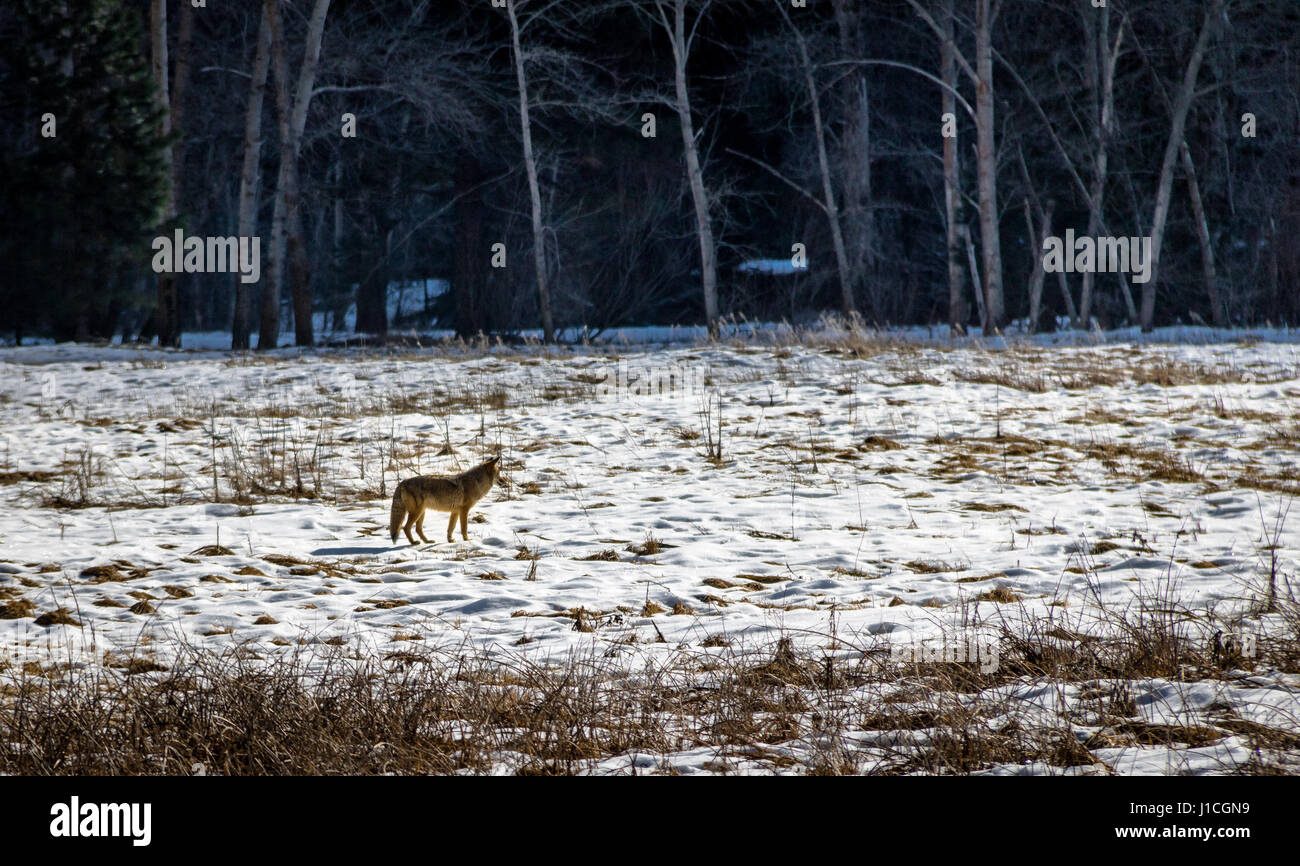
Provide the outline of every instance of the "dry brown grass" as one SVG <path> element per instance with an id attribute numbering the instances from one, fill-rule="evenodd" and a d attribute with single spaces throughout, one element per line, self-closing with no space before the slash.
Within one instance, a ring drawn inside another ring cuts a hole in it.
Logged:
<path id="1" fill-rule="evenodd" d="M 927 574 L 950 572 L 966 571 L 969 566 L 965 564 L 951 563 L 941 560 L 918 560 L 904 562 L 904 566 L 916 573 Z"/>
<path id="2" fill-rule="evenodd" d="M 33 602 L 25 598 L 17 598 L 5 602 L 0 608 L 0 619 L 12 619 L 35 618 L 37 608 Z"/>
<path id="3" fill-rule="evenodd" d="M 998 366 L 981 369 L 962 369 L 954 372 L 954 377 L 961 381 L 977 384 L 992 384 L 1007 388 L 1034 393 L 1044 393 L 1052 387 L 1046 371 L 1017 365 L 1015 366 Z"/>
<path id="4" fill-rule="evenodd" d="M 982 601 L 993 602 L 1001 604 L 1020 602 L 1022 599 L 1007 587 L 996 587 L 977 596 L 976 601 Z"/>
<path id="5" fill-rule="evenodd" d="M 583 556 L 575 557 L 576 560 L 583 561 L 597 561 L 618 562 L 620 559 L 616 551 L 611 548 L 607 548 L 597 552 Z"/>
<path id="6" fill-rule="evenodd" d="M 39 616 L 34 620 L 35 624 L 46 627 L 57 625 L 66 625 L 78 627 L 82 624 L 72 616 L 72 612 L 65 608 L 60 607 L 52 611 L 43 614 Z"/>
<path id="7" fill-rule="evenodd" d="M 1153 384 L 1163 387 L 1171 387 L 1187 385 L 1206 385 L 1236 383 L 1247 381 L 1247 372 L 1230 366 L 1193 364 L 1170 358 L 1160 357 L 1146 361 L 1132 369 L 1132 379 L 1137 385 Z"/>
<path id="8" fill-rule="evenodd" d="M 396 633 L 401 649 L 366 657 L 326 644 L 292 647 L 271 663 L 236 647 L 218 651 L 185 646 L 174 666 L 143 653 L 106 657 L 104 666 L 0 665 L 0 741 L 22 742 L 23 749 L 0 748 L 0 772 L 23 774 L 178 774 L 200 763 L 210 775 L 511 773 L 552 775 L 590 772 L 596 761 L 652 754 L 672 773 L 671 755 L 707 745 L 753 760 L 777 745 L 782 758 L 759 764 L 772 771 L 818 774 L 950 774 L 1035 762 L 1055 768 L 1102 767 L 1093 749 L 1161 746 L 1180 749 L 1242 736 L 1261 750 L 1259 760 L 1231 772 L 1286 772 L 1280 756 L 1300 750 L 1296 731 L 1242 719 L 1222 708 L 1170 725 L 1140 721 L 1127 681 L 1150 677 L 1209 677 L 1251 661 L 1210 651 L 1185 633 L 1189 621 L 1163 592 L 1152 592 L 1134 609 L 1110 611 L 1111 637 L 1091 637 L 1050 622 L 997 632 L 1001 665 L 984 672 L 973 662 L 882 664 L 882 645 L 835 641 L 856 651 L 840 657 L 784 639 L 752 649 L 713 629 L 692 642 L 708 654 L 679 650 L 668 665 L 617 664 L 601 646 L 554 667 L 518 657 L 426 646 L 419 634 Z M 1004 684 L 1046 681 L 1078 684 L 1082 702 L 1060 717 L 1044 716 L 1041 705 L 1016 701 Z M 575 630 L 596 634 L 612 627 L 621 614 L 579 608 L 550 615 L 573 619 Z M 1258 662 L 1295 661 L 1297 643 L 1286 652 L 1271 643 Z M 1096 731 L 1083 743 L 1078 736 L 1079 712 Z M 666 612 L 647 598 L 643 618 Z M 879 734 L 866 749 L 857 737 L 862 731 Z M 694 615 L 680 599 L 672 613 Z M 1300 607 L 1285 608 L 1300 627 Z"/>
<path id="9" fill-rule="evenodd" d="M 672 546 L 664 543 L 658 539 L 651 533 L 647 532 L 644 540 L 640 543 L 629 544 L 626 548 L 627 551 L 639 556 L 643 557 L 656 555 L 665 549 Z"/>
<path id="10" fill-rule="evenodd" d="M 48 471 L 26 470 L 27 471 L 10 471 L 0 472 L 0 485 L 10 485 L 23 482 L 46 483 L 57 479 L 58 474 Z"/>

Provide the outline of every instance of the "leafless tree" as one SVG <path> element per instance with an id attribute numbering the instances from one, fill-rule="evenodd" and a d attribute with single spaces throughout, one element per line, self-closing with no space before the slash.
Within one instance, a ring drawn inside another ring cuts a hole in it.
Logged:
<path id="1" fill-rule="evenodd" d="M 314 0 L 305 38 L 302 61 L 294 94 L 290 95 L 284 28 L 278 0 L 266 0 L 270 14 L 272 70 L 275 82 L 280 148 L 280 165 L 274 205 L 268 272 L 264 289 L 258 349 L 267 350 L 277 347 L 280 328 L 280 287 L 286 268 L 286 254 L 291 251 L 297 261 L 292 269 L 296 345 L 311 345 L 313 341 L 312 304 L 301 235 L 298 182 L 298 154 L 314 85 L 330 0 Z"/>
<path id="2" fill-rule="evenodd" d="M 1150 332 L 1153 328 L 1158 274 L 1162 247 L 1172 190 L 1174 172 L 1181 149 L 1184 145 L 1184 131 L 1188 112 L 1194 99 L 1198 74 L 1208 46 L 1224 8 L 1224 0 L 1207 0 L 1196 41 L 1189 55 L 1183 77 L 1172 103 L 1170 130 L 1164 153 L 1155 200 L 1151 229 L 1152 244 L 1150 278 L 1142 285 L 1140 322 L 1143 332 Z"/>
<path id="3" fill-rule="evenodd" d="M 705 19 L 713 0 L 647 0 L 633 3 L 633 8 L 645 15 L 658 27 L 669 43 L 673 60 L 674 86 L 671 104 L 677 114 L 682 137 L 688 184 L 691 192 L 701 264 L 701 279 L 707 327 L 710 335 L 716 337 L 719 332 L 719 312 L 717 288 L 716 250 L 710 208 L 710 195 L 704 179 L 699 143 L 692 112 L 691 93 L 688 83 L 687 66 L 701 24 Z"/>
<path id="4" fill-rule="evenodd" d="M 239 196 L 238 233 L 240 237 L 250 237 L 256 234 L 256 223 L 261 151 L 261 128 L 264 96 L 268 74 L 271 44 L 270 5 L 264 1 L 257 33 L 257 40 L 250 79 L 243 138 L 243 154 Z M 250 290 L 237 272 L 233 277 L 235 298 L 232 331 L 232 349 L 248 349 L 250 345 Z"/>
<path id="5" fill-rule="evenodd" d="M 953 58 L 975 88 L 977 174 L 983 274 L 984 311 L 983 322 L 984 333 L 989 334 L 1001 327 L 1005 318 L 997 195 L 997 157 L 995 131 L 992 30 L 1001 8 L 1001 0 L 974 0 L 975 14 L 972 27 L 975 43 L 975 65 L 971 64 L 955 42 L 952 30 L 941 24 L 920 0 L 906 0 L 944 46 L 950 46 Z"/>
<path id="6" fill-rule="evenodd" d="M 152 0 L 150 5 L 151 58 L 154 78 L 157 83 L 160 103 L 164 111 L 161 131 L 165 136 L 172 131 L 168 61 L 167 10 L 166 0 Z M 155 312 L 155 324 L 161 346 L 180 347 L 180 315 L 177 285 L 174 274 L 165 272 L 157 274 L 157 298 Z M 175 175 L 172 150 L 168 149 L 164 154 L 165 166 L 170 179 L 163 207 L 162 217 L 164 225 L 169 225 L 176 217 Z"/>
<path id="7" fill-rule="evenodd" d="M 539 311 L 545 342 L 555 342 L 555 329 L 547 278 L 541 199 L 529 108 L 529 97 L 526 58 L 521 42 L 521 33 L 534 18 L 530 15 L 521 22 L 518 13 L 533 4 L 526 0 L 505 0 L 511 30 L 512 56 L 518 91 L 518 108 L 525 169 L 527 174 L 530 202 L 533 255 Z"/>
<path id="8" fill-rule="evenodd" d="M 842 189 L 841 220 L 855 297 L 863 288 L 873 317 L 879 321 L 882 316 L 883 300 L 878 282 L 874 278 L 877 260 L 877 234 L 872 173 L 872 139 L 871 110 L 866 69 L 857 67 L 849 69 L 841 81 L 837 103 L 840 119 L 836 166 Z M 849 0 L 832 0 L 839 54 L 843 58 L 856 57 L 862 42 L 863 19 L 869 12 L 859 9 Z"/>
<path id="9" fill-rule="evenodd" d="M 1213 246 L 1194 161 L 1185 134 L 1178 144 L 1178 156 L 1187 184 L 1189 202 L 1193 212 L 1193 223 L 1200 248 L 1203 280 L 1210 305 L 1211 319 L 1216 326 L 1222 327 L 1227 325 L 1226 310 L 1220 299 Z M 1151 62 L 1148 54 L 1139 41 L 1138 45 L 1144 62 L 1155 83 L 1156 90 L 1170 115 L 1171 126 L 1178 120 L 1174 115 L 1179 107 L 1171 103 L 1166 87 Z M 1186 112 L 1190 111 L 1190 99 L 1184 109 L 1183 125 L 1185 129 Z M 1156 245 L 1153 237 L 1153 256 Z M 1160 199 L 1157 192 L 1157 206 Z M 1192 87 L 1196 84 L 1193 78 Z"/>
<path id="10" fill-rule="evenodd" d="M 944 195 L 946 226 L 946 258 L 949 292 L 949 328 L 954 333 L 964 333 L 967 316 L 964 294 L 964 272 L 961 260 L 961 240 L 958 229 L 964 224 L 960 179 L 960 165 L 955 107 L 958 82 L 955 49 L 953 0 L 943 0 L 940 20 L 944 36 L 941 42 L 941 75 L 945 86 L 941 90 L 941 108 L 943 115 L 953 121 L 952 134 L 943 136 Z"/>
<path id="11" fill-rule="evenodd" d="M 1084 62 L 1084 71 L 1090 97 L 1089 111 L 1092 131 L 1093 171 L 1087 198 L 1089 213 L 1087 236 L 1094 237 L 1104 224 L 1104 201 L 1108 173 L 1110 140 L 1114 127 L 1114 88 L 1115 70 L 1124 36 L 1125 21 L 1121 21 L 1111 46 L 1110 37 L 1110 6 L 1095 8 L 1089 0 L 1080 0 L 1087 55 Z M 1087 328 L 1091 315 L 1095 273 L 1086 270 L 1082 275 L 1079 309 L 1080 323 Z"/>

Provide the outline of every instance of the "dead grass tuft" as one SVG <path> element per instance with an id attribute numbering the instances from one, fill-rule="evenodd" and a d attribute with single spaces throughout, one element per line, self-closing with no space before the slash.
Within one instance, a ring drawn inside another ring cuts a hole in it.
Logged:
<path id="1" fill-rule="evenodd" d="M 45 627 L 50 627 L 56 625 L 65 625 L 78 627 L 82 624 L 74 618 L 69 610 L 61 607 L 41 615 L 35 619 L 35 624 Z"/>
<path id="2" fill-rule="evenodd" d="M 199 548 L 191 552 L 192 555 L 213 556 L 231 556 L 235 555 L 234 551 L 221 545 L 211 544 Z"/>
<path id="3" fill-rule="evenodd" d="M 917 573 L 930 574 L 948 572 L 957 572 L 967 570 L 968 566 L 950 563 L 940 560 L 918 560 L 903 563 L 905 567 Z"/>
<path id="4" fill-rule="evenodd" d="M 620 561 L 619 557 L 616 551 L 611 548 L 608 548 L 585 556 L 575 557 L 579 561 L 597 561 L 616 562 Z"/>
<path id="5" fill-rule="evenodd" d="M 17 598 L 0 605 L 0 619 L 9 619 L 32 618 L 36 617 L 36 605 L 26 598 Z"/>

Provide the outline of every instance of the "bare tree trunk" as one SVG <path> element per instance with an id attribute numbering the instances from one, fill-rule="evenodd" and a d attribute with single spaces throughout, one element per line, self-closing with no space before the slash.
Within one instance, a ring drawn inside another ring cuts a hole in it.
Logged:
<path id="1" fill-rule="evenodd" d="M 510 23 L 514 64 L 519 98 L 519 111 L 525 164 L 530 195 L 534 262 L 540 316 L 545 342 L 554 342 L 555 335 L 545 263 L 545 240 L 543 234 L 542 207 L 539 188 L 536 159 L 533 149 L 529 111 L 529 103 L 526 74 L 520 38 L 520 30 L 515 8 L 515 0 L 506 0 L 506 7 Z"/>
<path id="2" fill-rule="evenodd" d="M 819 166 L 823 190 L 823 198 L 830 228 L 841 293 L 841 311 L 851 325 L 857 320 L 858 314 L 853 294 L 853 285 L 842 230 L 839 210 L 834 192 L 825 142 L 824 129 L 819 108 L 817 91 L 806 49 L 800 36 L 800 46 L 804 70 L 805 83 L 811 100 L 817 144 Z"/>
<path id="3" fill-rule="evenodd" d="M 1041 312 L 1041 302 L 1042 286 L 1045 276 L 1042 259 L 1046 239 L 1050 235 L 1052 214 L 1055 207 L 1055 200 L 1049 200 L 1044 210 L 1030 176 L 1022 147 L 1018 146 L 1017 151 L 1018 161 L 1026 191 L 1024 207 L 1028 238 L 1031 245 L 1033 266 L 1028 287 L 1029 305 L 1028 332 L 1033 333 L 1037 331 Z M 1035 228 L 1034 217 L 1036 213 L 1041 224 L 1041 232 Z"/>
<path id="4" fill-rule="evenodd" d="M 273 216 L 271 245 L 267 284 L 264 288 L 259 350 L 272 349 L 278 345 L 280 326 L 280 286 L 285 270 L 289 232 L 294 234 L 293 298 L 295 315 L 295 341 L 298 346 L 313 343 L 310 284 L 301 247 L 302 243 L 298 204 L 299 200 L 297 158 L 315 78 L 330 0 L 315 0 L 309 22 L 295 96 L 290 100 L 284 32 L 276 0 L 266 0 L 270 5 L 270 19 L 272 34 L 272 67 L 275 79 L 280 138 L 280 165 Z"/>
<path id="5" fill-rule="evenodd" d="M 1140 315 L 1142 332 L 1151 332 L 1153 324 L 1160 255 L 1172 188 L 1175 165 L 1183 141 L 1186 118 L 1195 94 L 1195 86 L 1201 64 L 1216 23 L 1222 11 L 1223 0 L 1212 0 L 1207 6 L 1196 42 L 1189 58 L 1183 79 L 1173 104 L 1170 134 L 1165 149 L 1156 197 L 1151 229 L 1151 268 L 1149 280 L 1143 285 Z"/>
<path id="6" fill-rule="evenodd" d="M 943 137 L 944 191 L 947 235 L 946 246 L 949 292 L 949 320 L 950 332 L 964 334 L 967 317 L 967 311 L 964 296 L 964 270 L 961 262 L 962 244 L 959 229 L 964 223 L 960 184 L 960 170 L 958 140 L 954 130 L 953 137 Z M 946 87 L 941 89 L 943 114 L 956 118 L 956 102 L 954 94 L 957 84 L 952 0 L 944 0 L 942 25 L 945 37 L 941 44 L 941 75 Z"/>
<path id="7" fill-rule="evenodd" d="M 1067 276 L 1063 270 L 1057 272 L 1058 282 L 1069 319 L 1073 322 L 1077 322 L 1079 319 L 1075 303 L 1069 288 Z"/>
<path id="8" fill-rule="evenodd" d="M 1184 139 L 1180 147 L 1181 160 L 1188 187 L 1188 191 L 1201 253 L 1203 276 L 1211 308 L 1211 320 L 1216 327 L 1227 327 L 1226 311 L 1220 297 L 1213 246 L 1209 230 L 1194 163 L 1189 149 Z"/>
<path id="9" fill-rule="evenodd" d="M 1041 308 L 1042 289 L 1045 276 L 1041 254 L 1032 256 L 1033 268 L 1028 288 L 1029 302 L 1029 318 L 1028 329 L 1031 334 L 1038 331 Z M 1055 203 L 1050 200 L 1041 216 L 1041 226 L 1039 231 L 1035 231 L 1030 201 L 1027 196 L 1024 203 L 1024 209 L 1029 238 L 1037 241 L 1036 250 L 1041 251 L 1047 238 L 1051 232 L 1051 222 Z"/>
<path id="10" fill-rule="evenodd" d="M 871 118 L 865 70 L 854 65 L 844 79 L 841 89 L 840 109 L 843 119 L 838 161 L 843 206 L 840 217 L 844 232 L 850 271 L 850 283 L 854 292 L 865 285 L 867 300 L 873 319 L 880 321 L 885 314 L 877 282 L 870 277 L 875 273 L 875 221 L 872 203 L 871 144 Z M 857 11 L 848 0 L 833 0 L 841 58 L 850 59 L 858 52 L 861 39 Z"/>
<path id="11" fill-rule="evenodd" d="M 314 346 L 314 322 L 313 318 L 314 298 L 311 283 L 311 271 L 307 258 L 298 182 L 295 177 L 292 211 L 287 238 L 288 273 L 292 290 L 291 298 L 294 312 L 295 346 Z"/>
<path id="12" fill-rule="evenodd" d="M 258 40 L 253 64 L 245 123 L 239 204 L 238 233 L 239 237 L 252 237 L 256 231 L 256 224 L 261 146 L 261 123 L 264 96 L 268 73 L 271 44 L 271 32 L 268 3 L 264 3 L 258 33 Z M 235 295 L 234 316 L 232 327 L 232 349 L 248 349 L 250 344 L 250 285 L 243 282 L 239 273 L 234 276 Z"/>
<path id="13" fill-rule="evenodd" d="M 292 149 L 289 142 L 291 136 L 286 49 L 284 42 L 284 32 L 278 0 L 266 0 L 271 30 L 271 52 L 274 75 L 280 145 L 280 164 L 273 206 L 271 237 L 268 252 L 267 273 L 263 289 L 258 351 L 265 351 L 277 348 L 280 330 L 281 284 L 284 270 L 285 236 L 285 211 L 292 168 L 288 154 Z"/>
<path id="14" fill-rule="evenodd" d="M 1114 72 L 1123 38 L 1124 25 L 1122 21 L 1116 36 L 1113 49 L 1109 49 L 1109 6 L 1098 10 L 1088 5 L 1083 11 L 1089 54 L 1088 65 L 1090 86 L 1093 96 L 1093 172 L 1089 192 L 1089 216 L 1087 236 L 1095 237 L 1103 224 L 1105 188 L 1108 170 L 1108 146 L 1113 123 L 1114 103 L 1113 94 Z M 1087 328 L 1091 314 L 1092 296 L 1095 274 L 1086 270 L 1082 275 L 1079 317 L 1083 327 Z M 1097 24 L 1093 24 L 1093 17 L 1098 11 Z"/>
<path id="15" fill-rule="evenodd" d="M 312 314 L 314 303 L 299 205 L 299 182 L 297 161 L 316 78 L 330 0 L 316 0 L 309 20 L 302 64 L 300 68 L 296 94 L 294 99 L 291 204 L 287 211 L 290 231 L 290 269 L 295 317 L 295 346 L 310 346 L 314 344 L 314 326 Z"/>
<path id="16" fill-rule="evenodd" d="M 1131 290 L 1128 283 L 1127 276 L 1120 271 L 1116 274 L 1120 288 L 1121 296 L 1125 303 L 1130 322 L 1138 321 L 1139 314 L 1137 308 L 1134 303 Z"/>
<path id="17" fill-rule="evenodd" d="M 1138 323 L 1140 318 L 1137 306 L 1135 305 L 1126 274 L 1116 269 L 1115 274 L 1122 298 L 1125 303 L 1130 323 Z M 1138 202 L 1138 196 L 1131 172 L 1127 172 L 1121 175 L 1129 201 L 1133 202 L 1133 217 L 1137 232 L 1141 234 L 1141 219 Z"/>
<path id="18" fill-rule="evenodd" d="M 166 135 L 171 133 L 171 115 L 169 102 L 168 67 L 167 18 L 166 0 L 153 0 L 150 4 L 151 38 L 151 56 L 154 78 L 158 88 L 159 100 L 164 111 L 161 122 L 161 133 Z M 179 303 L 175 275 L 171 273 L 159 273 L 157 277 L 157 303 L 155 320 L 160 346 L 180 347 L 179 315 Z M 163 206 L 163 224 L 169 228 L 176 215 L 172 153 L 170 148 L 164 150 L 162 156 L 168 181 Z"/>
<path id="19" fill-rule="evenodd" d="M 976 58 L 978 78 L 976 88 L 978 181 L 982 254 L 984 274 L 985 318 L 983 333 L 987 336 L 1002 326 L 1004 318 L 1003 288 L 997 201 L 997 157 L 995 140 L 992 65 L 992 36 L 993 14 L 990 0 L 976 0 Z"/>
<path id="20" fill-rule="evenodd" d="M 777 5 L 788 27 L 795 37 L 800 56 L 801 70 L 811 107 L 823 196 L 823 208 L 828 218 L 841 292 L 841 312 L 852 326 L 859 318 L 853 295 L 853 284 L 843 236 L 839 210 L 834 192 L 825 140 L 825 132 L 820 109 L 820 102 L 811 62 L 804 37 L 790 19 L 783 6 Z"/>
<path id="21" fill-rule="evenodd" d="M 978 315 L 981 322 L 986 321 L 986 315 L 984 295 L 982 291 L 978 265 L 976 259 L 976 255 L 969 227 L 963 224 L 959 228 L 959 235 L 966 249 Z"/>
<path id="22" fill-rule="evenodd" d="M 193 6 L 187 2 L 181 2 L 180 7 L 180 21 L 170 101 L 170 124 L 172 129 L 177 130 L 183 128 L 184 98 L 188 77 L 189 57 L 193 31 Z M 173 179 L 173 200 L 179 205 L 182 195 L 182 181 L 184 176 L 185 140 L 183 136 L 177 139 L 172 147 Z"/>
<path id="23" fill-rule="evenodd" d="M 687 174 L 696 217 L 697 234 L 701 257 L 701 272 L 706 322 L 710 336 L 716 338 L 719 332 L 715 248 L 709 212 L 709 202 L 703 176 L 691 113 L 691 106 L 686 77 L 686 68 L 690 46 L 685 32 L 686 0 L 673 0 L 673 19 L 670 25 L 663 7 L 670 0 L 656 0 L 656 7 L 660 16 L 660 22 L 669 37 L 674 59 L 675 104 L 684 146 Z"/>
<path id="24" fill-rule="evenodd" d="M 974 112 L 977 138 L 976 147 L 978 202 L 984 275 L 982 288 L 977 288 L 983 332 L 988 335 L 1002 325 L 1004 317 L 1003 286 L 997 202 L 997 157 L 994 124 L 992 27 L 1000 6 L 989 0 L 975 0 L 976 12 L 974 27 L 976 62 L 974 68 L 955 44 L 951 2 L 945 1 L 943 7 L 944 22 L 940 23 L 919 0 L 907 0 L 908 4 L 927 25 L 940 42 L 944 57 L 951 57 L 976 88 L 976 106 Z M 955 95 L 952 84 L 944 80 L 943 91 Z M 950 277 L 950 307 L 952 286 Z M 978 284 L 978 275 L 972 274 Z"/>

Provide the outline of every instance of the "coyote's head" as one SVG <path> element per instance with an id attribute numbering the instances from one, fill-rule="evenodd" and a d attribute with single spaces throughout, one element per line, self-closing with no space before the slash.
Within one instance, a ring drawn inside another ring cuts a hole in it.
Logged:
<path id="1" fill-rule="evenodd" d="M 500 464 L 501 454 L 495 454 L 487 459 L 482 465 L 490 471 L 493 483 L 499 484 L 504 487 L 506 483 L 500 475 Z"/>

